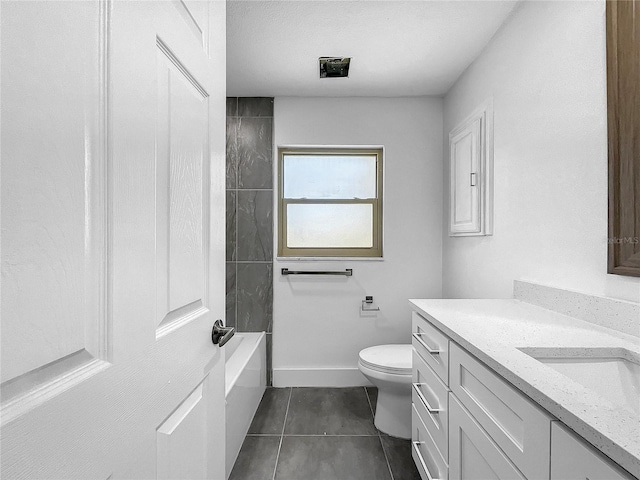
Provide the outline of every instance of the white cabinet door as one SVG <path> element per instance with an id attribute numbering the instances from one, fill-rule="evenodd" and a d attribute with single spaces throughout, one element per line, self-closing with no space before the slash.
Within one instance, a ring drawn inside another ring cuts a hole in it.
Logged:
<path id="1" fill-rule="evenodd" d="M 450 389 L 460 402 L 465 407 L 516 467 L 528 478 L 533 479 L 548 478 L 550 453 L 549 441 L 552 417 L 524 395 L 452 341 L 450 351 Z"/>
<path id="2" fill-rule="evenodd" d="M 224 310 L 225 2 L 88 0 L 76 2 L 46 1 L 1 1 L 2 80 L 2 174 L 1 181 L 2 333 L 1 478 L 89 479 L 224 478 L 224 353 L 210 342 L 213 322 Z"/>
<path id="3" fill-rule="evenodd" d="M 493 173 L 493 116 L 492 100 L 488 100 L 449 133 L 449 199 L 450 221 L 449 236 L 492 235 Z"/>
<path id="4" fill-rule="evenodd" d="M 479 173 L 481 149 L 481 119 L 476 119 L 450 138 L 450 200 L 451 204 L 450 209 L 451 233 L 480 233 L 480 204 Z"/>
<path id="5" fill-rule="evenodd" d="M 553 422 L 551 432 L 551 480 L 631 480 L 635 478 L 628 474 L 588 446 L 569 431 L 567 427 L 558 422 Z"/>
<path id="6" fill-rule="evenodd" d="M 482 428 L 467 412 L 458 401 L 454 395 L 450 393 L 449 409 L 449 480 L 526 480 L 525 478 Z"/>

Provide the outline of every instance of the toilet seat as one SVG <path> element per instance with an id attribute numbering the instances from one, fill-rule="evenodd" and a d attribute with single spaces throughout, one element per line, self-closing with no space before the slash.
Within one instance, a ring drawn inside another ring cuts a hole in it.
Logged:
<path id="1" fill-rule="evenodd" d="M 412 371 L 412 346 L 408 344 L 396 345 L 380 345 L 367 348 L 359 352 L 359 362 L 365 367 L 380 372 L 398 375 L 411 375 Z"/>

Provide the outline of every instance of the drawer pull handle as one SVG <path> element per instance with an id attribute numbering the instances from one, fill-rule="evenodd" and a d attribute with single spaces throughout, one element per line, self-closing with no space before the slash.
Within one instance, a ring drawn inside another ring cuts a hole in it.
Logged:
<path id="1" fill-rule="evenodd" d="M 440 480 L 438 479 L 434 479 L 429 470 L 420 451 L 419 446 L 425 442 L 414 441 L 413 440 L 412 445 L 418 457 L 419 461 L 427 476 L 428 480 Z"/>
<path id="2" fill-rule="evenodd" d="M 415 389 L 416 393 L 421 401 L 428 412 L 428 413 L 433 415 L 438 414 L 439 414 L 439 412 L 443 411 L 443 409 L 437 408 L 432 408 L 425 397 L 424 396 L 419 387 L 422 385 L 427 385 L 423 383 L 412 383 L 414 389 Z"/>
<path id="3" fill-rule="evenodd" d="M 421 344 L 428 352 L 429 353 L 433 355 L 437 355 L 441 353 L 442 351 L 438 349 L 433 349 L 426 344 L 422 338 L 420 338 L 423 333 L 412 333 L 413 338 L 415 338 L 417 342 Z"/>

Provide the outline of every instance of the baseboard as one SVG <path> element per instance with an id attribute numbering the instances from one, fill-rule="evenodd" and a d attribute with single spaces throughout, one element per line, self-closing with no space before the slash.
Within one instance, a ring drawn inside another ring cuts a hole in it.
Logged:
<path id="1" fill-rule="evenodd" d="M 274 368 L 273 373 L 273 387 L 337 387 L 368 386 L 372 385 L 360 371 L 358 368 Z"/>

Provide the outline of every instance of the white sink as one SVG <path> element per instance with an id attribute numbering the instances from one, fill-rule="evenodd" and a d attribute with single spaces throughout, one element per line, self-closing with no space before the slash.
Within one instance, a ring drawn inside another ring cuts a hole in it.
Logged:
<path id="1" fill-rule="evenodd" d="M 640 416 L 640 355 L 627 349 L 619 348 L 520 348 L 521 351 L 610 401 L 616 405 L 631 410 Z"/>

